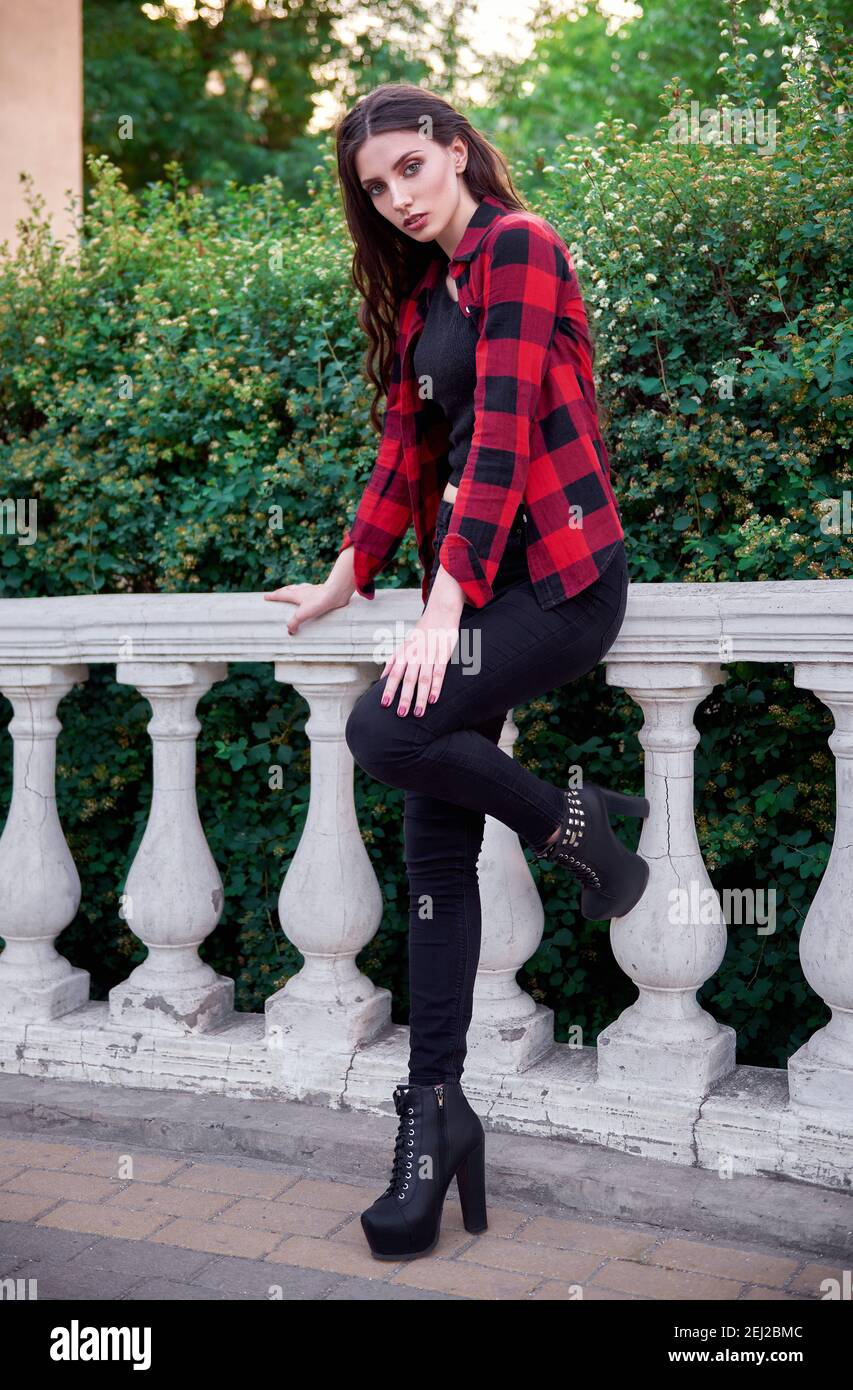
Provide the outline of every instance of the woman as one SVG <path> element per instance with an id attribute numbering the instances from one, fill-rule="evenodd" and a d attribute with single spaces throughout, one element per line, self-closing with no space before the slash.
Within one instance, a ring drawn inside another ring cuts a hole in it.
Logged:
<path id="1" fill-rule="evenodd" d="M 586 316 L 568 251 L 551 225 L 523 209 L 500 154 L 445 100 L 412 85 L 386 83 L 359 101 L 337 127 L 337 160 L 346 217 L 356 247 L 352 275 L 364 298 L 359 317 L 370 339 L 367 370 L 378 398 L 388 392 L 377 462 L 326 582 L 288 585 L 268 596 L 294 604 L 287 631 L 348 602 L 354 591 L 372 600 L 375 575 L 388 565 L 413 521 L 424 571 L 422 616 L 349 715 L 345 736 L 355 760 L 376 779 L 405 790 L 404 842 L 410 893 L 410 1052 L 408 1080 L 393 1091 L 400 1123 L 389 1187 L 360 1218 L 373 1254 L 379 1259 L 412 1259 L 435 1248 L 446 1189 L 455 1173 L 467 1231 L 486 1229 L 483 1127 L 460 1088 L 481 938 L 477 868 L 486 812 L 514 829 L 539 859 L 563 864 L 583 883 L 582 912 L 595 920 L 624 914 L 641 898 L 649 867 L 613 834 L 607 812 L 647 816 L 648 801 L 592 785 L 563 790 L 534 775 L 497 747 L 508 709 L 589 673 L 606 653 L 624 621 L 628 579 L 623 533 L 597 417 Z"/>

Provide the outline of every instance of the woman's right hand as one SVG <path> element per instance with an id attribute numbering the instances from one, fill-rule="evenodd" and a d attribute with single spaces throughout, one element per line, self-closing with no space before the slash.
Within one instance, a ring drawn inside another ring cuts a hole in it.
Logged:
<path id="1" fill-rule="evenodd" d="M 353 577 L 354 551 L 350 545 L 339 555 L 326 581 L 320 584 L 303 582 L 285 585 L 274 591 L 264 593 L 265 600 L 290 603 L 296 607 L 288 620 L 287 627 L 289 635 L 294 636 L 303 622 L 320 617 L 327 612 L 347 605 L 355 590 Z"/>

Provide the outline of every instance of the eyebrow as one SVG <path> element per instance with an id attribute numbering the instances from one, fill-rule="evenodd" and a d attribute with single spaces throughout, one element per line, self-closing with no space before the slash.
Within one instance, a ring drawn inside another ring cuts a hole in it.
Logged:
<path id="1" fill-rule="evenodd" d="M 392 169 L 396 169 L 406 161 L 412 154 L 422 152 L 419 147 L 405 153 L 399 157 L 392 165 Z M 378 175 L 372 178 L 361 180 L 362 187 L 364 187 L 380 180 Z"/>

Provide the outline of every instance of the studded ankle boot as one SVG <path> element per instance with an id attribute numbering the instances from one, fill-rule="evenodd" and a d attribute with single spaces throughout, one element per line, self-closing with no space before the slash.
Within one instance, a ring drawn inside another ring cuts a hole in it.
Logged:
<path id="1" fill-rule="evenodd" d="M 564 789 L 565 809 L 555 841 L 544 849 L 532 851 L 537 859 L 564 864 L 582 884 L 581 912 L 589 920 L 605 920 L 626 914 L 641 898 L 649 879 L 649 865 L 641 856 L 629 850 L 614 833 L 607 818 L 610 813 L 647 817 L 650 809 L 647 798 L 626 795 L 588 782 L 582 789 Z"/>
<path id="2" fill-rule="evenodd" d="M 444 1201 L 452 1176 L 456 1175 L 465 1229 L 472 1234 L 487 1229 L 484 1159 L 485 1137 L 481 1121 L 463 1094 L 459 1080 L 430 1085 L 398 1084 L 393 1093 L 395 1109 L 400 1118 L 390 1182 L 384 1193 L 361 1216 L 361 1223 L 374 1258 L 391 1261 L 409 1260 L 430 1253 L 438 1242 Z"/>

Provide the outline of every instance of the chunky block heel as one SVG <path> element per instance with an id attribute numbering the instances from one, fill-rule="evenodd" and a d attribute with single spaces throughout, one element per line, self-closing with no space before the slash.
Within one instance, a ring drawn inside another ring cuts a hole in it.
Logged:
<path id="1" fill-rule="evenodd" d="M 614 833 L 608 815 L 619 814 L 647 817 L 651 808 L 647 798 L 620 793 L 588 782 L 582 789 L 564 789 L 564 812 L 554 841 L 543 849 L 533 851 L 536 857 L 545 861 L 562 863 L 582 885 L 581 912 L 589 920 L 606 920 L 625 915 L 637 904 L 645 891 L 650 875 L 649 864 L 640 855 L 630 851 Z"/>
<path id="2" fill-rule="evenodd" d="M 647 818 L 650 812 L 650 806 L 648 798 L 621 793 L 608 788 L 600 787 L 601 794 L 609 814 L 620 814 Z"/>
<path id="3" fill-rule="evenodd" d="M 485 1142 L 484 1140 L 457 1166 L 456 1175 L 464 1227 L 471 1234 L 479 1233 L 487 1229 L 486 1197 L 485 1192 Z"/>

